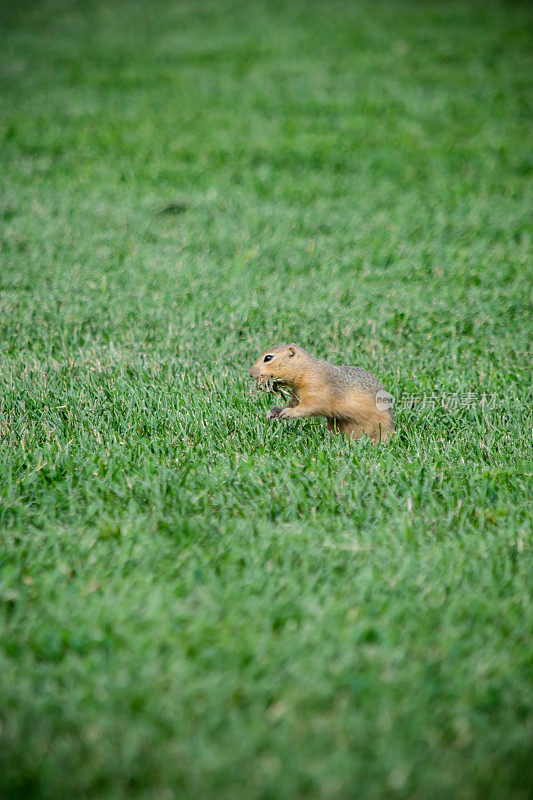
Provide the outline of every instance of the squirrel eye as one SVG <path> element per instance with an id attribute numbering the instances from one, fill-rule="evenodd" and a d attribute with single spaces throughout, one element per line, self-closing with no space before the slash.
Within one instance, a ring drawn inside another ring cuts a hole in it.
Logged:
<path id="1" fill-rule="evenodd" d="M 271 355 L 266 355 L 264 358 L 264 362 L 268 362 L 272 360 L 273 358 L 273 356 Z"/>

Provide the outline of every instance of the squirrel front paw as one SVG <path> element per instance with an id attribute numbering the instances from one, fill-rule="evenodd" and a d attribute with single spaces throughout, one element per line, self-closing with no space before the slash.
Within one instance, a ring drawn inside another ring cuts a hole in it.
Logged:
<path id="1" fill-rule="evenodd" d="M 283 408 L 275 406 L 268 411 L 267 416 L 267 420 L 269 420 L 278 419 L 280 414 Z"/>

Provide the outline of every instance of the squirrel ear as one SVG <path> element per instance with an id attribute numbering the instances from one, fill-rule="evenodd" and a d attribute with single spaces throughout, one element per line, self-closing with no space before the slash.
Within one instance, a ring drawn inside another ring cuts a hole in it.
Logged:
<path id="1" fill-rule="evenodd" d="M 289 357 L 293 357 L 295 355 L 296 351 L 294 346 L 290 346 L 288 347 L 289 353 Z"/>

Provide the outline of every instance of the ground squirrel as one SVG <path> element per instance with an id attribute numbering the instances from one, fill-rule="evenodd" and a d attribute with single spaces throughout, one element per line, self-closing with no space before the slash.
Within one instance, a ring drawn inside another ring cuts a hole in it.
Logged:
<path id="1" fill-rule="evenodd" d="M 315 358 L 296 344 L 274 346 L 263 353 L 250 369 L 250 376 L 256 380 L 259 389 L 282 393 L 286 389 L 291 399 L 283 408 L 275 407 L 270 410 L 267 419 L 294 419 L 317 416 L 326 417 L 328 431 L 341 433 L 354 438 L 360 437 L 364 433 L 374 441 L 385 441 L 394 430 L 392 414 L 392 399 L 380 382 L 364 369 L 351 366 L 337 366 Z"/>

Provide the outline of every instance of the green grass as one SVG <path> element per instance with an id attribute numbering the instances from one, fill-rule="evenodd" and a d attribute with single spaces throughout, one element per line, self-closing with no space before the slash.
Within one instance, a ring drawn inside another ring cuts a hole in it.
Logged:
<path id="1" fill-rule="evenodd" d="M 0 798 L 47 799 L 352 800 L 524 800 L 531 796 L 533 752 L 532 538 L 530 521 L 531 431 L 529 278 L 531 7 L 512 2 L 192 2 L 56 2 L 12 3 L 2 14 L 0 117 L 2 153 L 0 312 Z M 267 424 L 269 398 L 252 393 L 246 371 L 265 346 L 294 340 L 322 358 L 366 367 L 397 397 L 397 436 L 388 448 L 325 438 L 323 420 Z M 471 392 L 477 402 L 450 409 L 437 402 L 409 409 L 406 396 L 449 397 Z"/>

